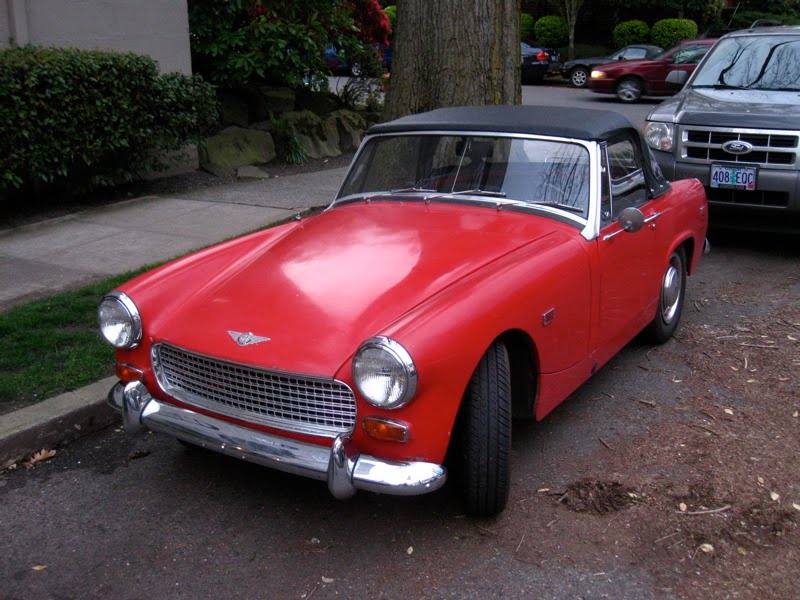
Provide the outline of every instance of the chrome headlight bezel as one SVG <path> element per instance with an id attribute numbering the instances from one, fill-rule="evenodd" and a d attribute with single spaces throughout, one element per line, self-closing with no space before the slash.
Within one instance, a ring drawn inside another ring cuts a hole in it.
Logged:
<path id="1" fill-rule="evenodd" d="M 675 129 L 673 124 L 660 121 L 647 121 L 644 127 L 644 137 L 647 144 L 650 148 L 659 151 L 670 152 L 674 146 L 674 133 Z"/>
<path id="2" fill-rule="evenodd" d="M 384 409 L 398 409 L 412 400 L 416 392 L 418 380 L 417 369 L 409 353 L 401 344 L 387 337 L 377 336 L 363 342 L 353 358 L 352 369 L 353 382 L 363 398 L 373 406 Z M 388 385 L 381 386 L 375 377 L 389 378 Z M 375 364 L 385 360 L 383 369 L 376 372 Z M 375 389 L 383 386 L 383 390 Z"/>
<path id="3" fill-rule="evenodd" d="M 122 349 L 133 349 L 139 346 L 142 338 L 142 320 L 138 309 L 130 297 L 120 291 L 114 291 L 103 297 L 98 307 L 98 320 L 100 331 L 105 340 L 115 347 Z M 123 331 L 115 336 L 107 329 L 113 325 L 110 317 L 117 317 L 117 327 L 121 326 Z"/>

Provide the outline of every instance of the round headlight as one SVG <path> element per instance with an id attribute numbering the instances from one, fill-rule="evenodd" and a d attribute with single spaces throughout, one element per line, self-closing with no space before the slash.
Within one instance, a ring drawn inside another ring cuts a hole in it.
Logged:
<path id="1" fill-rule="evenodd" d="M 101 333 L 108 342 L 117 348 L 130 349 L 137 347 L 141 341 L 142 333 L 141 317 L 136 306 L 128 296 L 121 292 L 113 292 L 103 298 L 98 309 L 98 320 Z"/>
<path id="2" fill-rule="evenodd" d="M 353 363 L 353 376 L 356 387 L 365 399 L 376 407 L 387 409 L 399 408 L 411 400 L 415 393 L 417 385 L 417 373 L 416 368 L 408 352 L 398 343 L 386 337 L 374 337 L 364 342 L 356 353 Z"/>
<path id="3" fill-rule="evenodd" d="M 673 146 L 673 125 L 668 123 L 660 122 L 647 122 L 644 129 L 644 136 L 648 145 L 654 149 L 664 151 L 671 151 Z"/>

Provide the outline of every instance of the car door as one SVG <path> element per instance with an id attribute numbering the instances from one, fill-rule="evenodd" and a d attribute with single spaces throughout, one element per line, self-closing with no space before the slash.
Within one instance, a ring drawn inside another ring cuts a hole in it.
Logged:
<path id="1" fill-rule="evenodd" d="M 666 86 L 666 77 L 670 71 L 684 71 L 689 75 L 692 73 L 701 59 L 709 50 L 710 46 L 705 44 L 689 44 L 681 47 L 671 54 L 668 60 L 661 61 L 658 68 L 653 70 L 649 73 L 648 88 L 651 94 L 672 94 L 675 90 Z"/>
<path id="2" fill-rule="evenodd" d="M 642 150 L 634 133 L 629 133 L 608 141 L 604 147 L 600 234 L 597 240 L 600 277 L 599 284 L 600 289 L 596 347 L 602 363 L 615 353 L 644 327 L 650 317 L 650 308 L 656 294 L 660 273 L 657 259 L 655 222 L 659 216 L 650 198 L 644 168 Z M 644 214 L 645 225 L 637 231 L 625 231 L 617 220 L 621 211 L 628 207 L 635 207 Z"/>

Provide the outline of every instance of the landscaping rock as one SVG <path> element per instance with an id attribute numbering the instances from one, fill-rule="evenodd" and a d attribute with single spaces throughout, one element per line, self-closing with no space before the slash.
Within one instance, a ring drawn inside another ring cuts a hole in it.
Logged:
<path id="1" fill-rule="evenodd" d="M 294 133 L 309 158 L 319 158 L 340 156 L 342 152 L 339 147 L 339 134 L 336 119 L 322 119 L 311 111 L 303 111 L 286 113 L 282 116 L 288 130 Z"/>
<path id="2" fill-rule="evenodd" d="M 338 132 L 339 140 L 339 148 L 341 152 L 347 152 L 357 148 L 360 144 L 367 125 L 363 117 L 359 114 L 349 110 L 342 109 L 334 112 L 328 116 L 328 120 L 332 120 L 335 124 Z"/>
<path id="3" fill-rule="evenodd" d="M 231 176 L 236 174 L 236 169 L 243 166 L 257 164 L 266 163 L 274 159 L 276 155 L 274 142 L 272 136 L 267 132 L 236 127 L 228 127 L 215 136 L 209 137 L 206 145 L 201 152 L 201 167 L 206 170 L 218 176 Z"/>

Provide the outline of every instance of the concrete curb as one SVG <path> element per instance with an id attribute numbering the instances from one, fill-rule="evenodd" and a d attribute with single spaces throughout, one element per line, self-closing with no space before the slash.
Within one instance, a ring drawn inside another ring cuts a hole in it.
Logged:
<path id="1" fill-rule="evenodd" d="M 118 420 L 119 416 L 106 402 L 107 393 L 118 379 L 112 376 L 77 390 L 65 393 L 55 397 L 7 414 L 0 417 L 0 469 L 4 469 L 29 457 L 32 453 L 42 449 L 51 449 L 103 428 Z"/>

